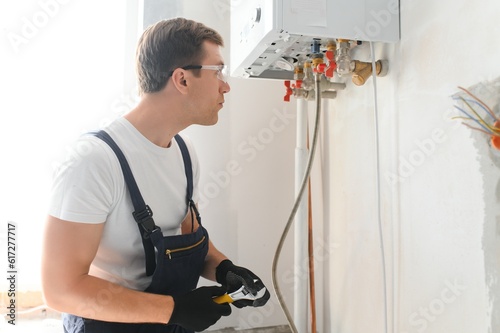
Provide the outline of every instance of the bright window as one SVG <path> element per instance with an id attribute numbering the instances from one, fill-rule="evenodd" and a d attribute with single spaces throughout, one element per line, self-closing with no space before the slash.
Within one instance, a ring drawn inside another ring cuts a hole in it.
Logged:
<path id="1" fill-rule="evenodd" d="M 18 291 L 40 290 L 40 249 L 53 171 L 64 159 L 70 144 L 79 134 L 99 127 L 125 111 L 134 103 L 133 86 L 127 88 L 127 83 L 134 74 L 133 64 L 128 65 L 126 55 L 132 58 L 138 32 L 126 24 L 127 12 L 130 18 L 131 9 L 125 6 L 133 1 L 114 0 L 98 1 L 44 0 L 0 1 L 0 23 L 3 34 L 0 44 L 0 68 L 1 156 L 0 176 L 1 192 L 0 219 L 1 223 L 0 236 L 2 262 L 5 262 L 7 223 L 16 223 L 16 268 L 18 272 Z M 6 281 L 4 277 L 0 283 L 0 291 L 5 291 Z M 6 265 L 1 264 L 3 272 Z"/>

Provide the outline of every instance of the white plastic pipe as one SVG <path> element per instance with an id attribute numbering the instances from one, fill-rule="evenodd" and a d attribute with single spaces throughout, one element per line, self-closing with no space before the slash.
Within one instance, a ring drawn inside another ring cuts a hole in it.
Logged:
<path id="1" fill-rule="evenodd" d="M 308 272 L 308 212 L 307 195 L 303 195 L 295 217 L 294 230 L 294 322 L 299 333 L 304 333 L 308 332 L 308 281 L 309 277 Z M 306 99 L 297 98 L 297 120 L 295 160 L 295 195 L 298 194 L 304 175 L 308 158 L 307 140 L 308 132 L 308 103 Z"/>

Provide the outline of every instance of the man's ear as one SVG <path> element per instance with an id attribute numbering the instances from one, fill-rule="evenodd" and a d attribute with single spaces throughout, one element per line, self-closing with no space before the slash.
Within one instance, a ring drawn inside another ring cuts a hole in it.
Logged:
<path id="1" fill-rule="evenodd" d="M 179 68 L 173 71 L 171 78 L 172 82 L 176 88 L 177 90 L 183 94 L 187 91 L 187 83 L 186 79 L 185 72 L 183 69 Z"/>

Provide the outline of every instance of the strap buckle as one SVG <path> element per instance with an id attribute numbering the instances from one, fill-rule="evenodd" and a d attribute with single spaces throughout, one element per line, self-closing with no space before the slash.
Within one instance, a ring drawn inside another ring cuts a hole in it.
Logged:
<path id="1" fill-rule="evenodd" d="M 192 199 L 188 199 L 188 207 L 190 207 L 194 212 L 197 220 L 200 225 L 201 223 L 201 217 L 199 212 L 196 206 L 196 205 Z"/>
<path id="2" fill-rule="evenodd" d="M 149 238 L 150 234 L 160 228 L 156 226 L 152 217 L 153 216 L 153 212 L 152 211 L 148 205 L 146 205 L 145 209 L 141 211 L 137 212 L 137 211 L 133 212 L 132 214 L 136 222 L 141 226 L 144 231 L 143 237 L 145 238 Z"/>

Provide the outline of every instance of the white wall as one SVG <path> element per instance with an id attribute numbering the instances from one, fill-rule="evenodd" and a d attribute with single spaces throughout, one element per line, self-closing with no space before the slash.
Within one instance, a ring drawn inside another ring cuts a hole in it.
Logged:
<path id="1" fill-rule="evenodd" d="M 381 174 L 381 213 L 386 258 L 388 329 L 393 332 L 493 332 L 499 328 L 500 301 L 497 218 L 498 214 L 498 162 L 479 135 L 449 119 L 454 115 L 452 95 L 458 91 L 457 85 L 467 87 L 499 77 L 500 70 L 496 64 L 500 50 L 494 41 L 498 29 L 495 24 L 500 8 L 496 2 L 401 1 L 402 39 L 400 43 L 389 45 L 375 44 L 377 57 L 390 60 L 389 76 L 378 80 Z M 348 86 L 324 113 L 321 166 L 316 169 L 315 205 L 318 224 L 324 217 L 323 233 L 316 234 L 317 246 L 323 246 L 323 257 L 316 260 L 317 268 L 325 269 L 324 284 L 319 291 L 320 332 L 384 332 L 384 302 L 382 264 L 376 205 L 375 140 L 373 113 L 373 81 L 362 87 Z M 227 158 L 237 160 L 243 168 L 232 180 L 230 190 L 231 205 L 225 216 L 237 223 L 227 229 L 232 242 L 221 246 L 235 250 L 237 261 L 259 272 L 270 287 L 270 268 L 275 248 L 293 201 L 293 160 L 294 130 L 292 123 L 248 163 L 239 148 L 268 127 L 274 109 L 283 110 L 281 83 L 233 79 L 230 104 L 226 105 L 231 152 L 206 172 L 223 170 Z M 268 308 L 239 311 L 238 327 L 263 326 L 286 323 L 274 297 Z M 285 289 L 285 298 L 291 307 L 293 298 L 289 272 L 291 263 L 291 244 L 287 244 L 287 256 L 280 267 L 279 278 Z M 365 44 L 354 53 L 357 59 L 370 61 L 369 45 Z M 292 102 L 285 110 L 295 110 Z"/>
<path id="2" fill-rule="evenodd" d="M 220 111 L 218 124 L 211 127 L 192 127 L 186 131 L 192 139 L 197 149 L 202 169 L 200 188 L 202 198 L 200 204 L 203 222 L 208 228 L 215 245 L 233 260 L 235 264 L 247 267 L 261 277 L 272 293 L 271 270 L 272 258 L 292 205 L 294 187 L 293 180 L 295 133 L 295 103 L 283 104 L 284 86 L 280 81 L 249 80 L 230 78 L 231 91 L 226 95 L 224 108 Z M 223 50 L 224 61 L 230 65 L 229 49 L 230 35 L 229 22 L 231 7 L 229 1 L 200 1 L 184 6 L 182 16 L 200 21 L 220 32 L 223 36 L 226 46 Z M 235 327 L 245 328 L 271 326 L 286 323 L 274 295 L 266 307 L 257 309 L 234 309 L 231 317 L 222 319 L 212 328 Z M 289 245 L 283 259 L 286 265 L 291 266 L 291 248 Z"/>
<path id="3" fill-rule="evenodd" d="M 500 9 L 498 2 L 442 1 L 401 1 L 402 41 L 394 45 L 376 45 L 376 57 L 389 59 L 391 74 L 378 80 L 381 174 L 381 203 L 387 266 L 389 326 L 395 332 L 494 332 L 500 329 L 499 314 L 500 289 L 497 281 L 499 269 L 498 233 L 494 234 L 498 213 L 498 164 L 491 155 L 484 136 L 474 133 L 449 119 L 454 116 L 452 94 L 458 92 L 457 86 L 469 87 L 477 83 L 494 79 L 500 75 L 500 69 L 496 63 L 500 50 L 491 40 L 498 30 L 496 23 Z M 364 87 L 349 86 L 330 106 L 326 128 L 329 138 L 324 154 L 331 154 L 325 173 L 328 179 L 329 197 L 325 215 L 330 215 L 328 240 L 339 245 L 328 263 L 329 299 L 325 306 L 329 316 L 325 321 L 325 332 L 383 332 L 383 286 L 377 216 L 375 172 L 375 143 L 373 113 L 373 83 L 371 79 Z M 369 47 L 365 44 L 356 53 L 356 59 L 370 60 Z M 388 175 L 399 176 L 394 183 Z"/>

